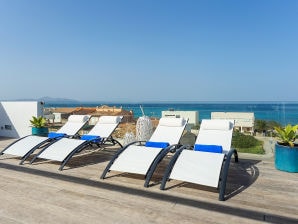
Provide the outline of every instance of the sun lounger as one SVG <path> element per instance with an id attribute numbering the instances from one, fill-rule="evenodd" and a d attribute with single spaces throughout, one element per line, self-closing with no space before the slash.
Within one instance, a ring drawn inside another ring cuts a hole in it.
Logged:
<path id="1" fill-rule="evenodd" d="M 113 139 L 112 134 L 122 120 L 122 116 L 101 116 L 95 126 L 91 129 L 89 133 L 85 135 L 83 135 L 78 139 L 69 139 L 65 138 L 61 139 L 53 144 L 45 147 L 37 154 L 35 156 L 31 161 L 32 164 L 37 158 L 39 158 L 51 160 L 60 161 L 61 163 L 59 170 L 62 170 L 66 164 L 72 157 L 75 154 L 90 146 L 95 145 L 99 147 L 107 143 L 112 143 L 113 145 L 118 144 L 122 147 L 122 146 L 117 140 Z"/>
<path id="2" fill-rule="evenodd" d="M 169 151 L 180 146 L 179 142 L 188 121 L 183 118 L 161 118 L 158 125 L 155 130 L 148 142 L 142 141 L 137 141 L 129 144 L 124 147 L 117 152 L 112 159 L 108 164 L 101 176 L 101 179 L 104 179 L 108 171 L 116 171 L 139 174 L 142 174 L 146 176 L 144 187 L 148 187 L 151 178 L 158 164 L 166 155 Z"/>
<path id="3" fill-rule="evenodd" d="M 227 176 L 231 158 L 234 153 L 236 163 L 238 161 L 238 157 L 236 149 L 231 149 L 231 144 L 234 121 L 226 120 L 202 120 L 199 132 L 194 147 L 183 146 L 177 150 L 175 154 L 172 158 L 166 170 L 161 184 L 160 189 L 164 191 L 167 180 L 173 179 L 198 184 L 216 188 L 219 188 L 219 200 L 224 200 Z"/>
<path id="4" fill-rule="evenodd" d="M 53 143 L 58 140 L 65 137 L 74 137 L 83 126 L 89 121 L 90 115 L 70 115 L 66 123 L 56 132 L 50 132 L 48 136 L 49 137 L 45 137 L 33 135 L 29 135 L 19 139 L 14 142 L 6 147 L 5 149 L 0 152 L 0 155 L 5 154 L 9 154 L 21 157 L 21 164 L 36 150 L 48 144 Z"/>

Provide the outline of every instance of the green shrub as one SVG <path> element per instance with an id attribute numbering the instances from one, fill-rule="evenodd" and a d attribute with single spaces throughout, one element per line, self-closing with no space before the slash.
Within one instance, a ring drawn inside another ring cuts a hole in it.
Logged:
<path id="1" fill-rule="evenodd" d="M 275 127 L 275 132 L 276 130 L 279 140 L 279 144 L 282 144 L 287 146 L 294 147 L 294 143 L 296 139 L 298 137 L 297 133 L 298 125 L 295 125 L 293 126 L 289 124 L 283 128 L 279 127 Z"/>
<path id="2" fill-rule="evenodd" d="M 47 122 L 45 118 L 41 116 L 38 117 L 32 116 L 32 120 L 31 118 L 30 122 L 32 126 L 37 128 L 41 128 L 46 126 L 46 122 Z"/>
<path id="3" fill-rule="evenodd" d="M 252 153 L 257 154 L 263 154 L 265 153 L 263 147 L 263 142 L 258 140 L 252 136 L 248 135 L 245 135 L 239 132 L 234 132 L 233 134 L 232 143 L 232 147 L 236 149 L 237 149 L 238 152 Z"/>

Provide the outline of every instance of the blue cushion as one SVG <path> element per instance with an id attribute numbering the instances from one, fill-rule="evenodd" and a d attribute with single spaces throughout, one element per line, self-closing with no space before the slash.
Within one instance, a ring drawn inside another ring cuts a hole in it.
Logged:
<path id="1" fill-rule="evenodd" d="M 145 144 L 146 147 L 150 147 L 161 148 L 165 148 L 169 146 L 169 143 L 167 142 L 157 142 L 147 141 Z"/>
<path id="2" fill-rule="evenodd" d="M 92 135 L 82 135 L 81 137 L 81 141 L 82 140 L 90 141 L 96 143 L 101 141 L 101 140 L 100 136 Z"/>
<path id="3" fill-rule="evenodd" d="M 216 145 L 209 145 L 195 144 L 194 150 L 197 151 L 211 152 L 216 153 L 222 153 L 223 149 L 222 150 L 222 146 Z"/>
<path id="4" fill-rule="evenodd" d="M 67 135 L 65 133 L 61 133 L 52 132 L 48 133 L 48 138 L 55 139 L 56 138 L 57 139 L 65 137 Z"/>

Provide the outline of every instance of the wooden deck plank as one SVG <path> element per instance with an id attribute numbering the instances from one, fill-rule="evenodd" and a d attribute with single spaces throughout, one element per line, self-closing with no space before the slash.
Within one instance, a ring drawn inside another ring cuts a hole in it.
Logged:
<path id="1" fill-rule="evenodd" d="M 6 155 L 0 157 L 0 189 L 1 199 L 0 222 L 7 223 L 95 223 L 99 220 L 106 223 L 228 223 L 258 223 L 262 222 L 279 223 L 298 223 L 298 174 L 292 174 L 279 171 L 274 168 L 274 163 L 272 158 L 264 160 L 254 159 L 241 159 L 239 164 L 231 163 L 228 179 L 227 192 L 232 195 L 224 202 L 218 201 L 218 192 L 214 189 L 193 184 L 170 181 L 167 186 L 171 187 L 164 191 L 159 190 L 159 184 L 169 158 L 164 159 L 154 176 L 153 185 L 147 189 L 143 187 L 144 179 L 141 175 L 123 174 L 108 174 L 114 176 L 101 181 L 99 177 L 109 160 L 117 149 L 106 149 L 99 151 L 89 151 L 73 158 L 64 171 L 58 171 L 59 163 L 41 160 L 32 165 L 26 164 L 22 166 L 18 165 L 19 158 Z M 7 145 L 0 141 L 0 147 Z"/>

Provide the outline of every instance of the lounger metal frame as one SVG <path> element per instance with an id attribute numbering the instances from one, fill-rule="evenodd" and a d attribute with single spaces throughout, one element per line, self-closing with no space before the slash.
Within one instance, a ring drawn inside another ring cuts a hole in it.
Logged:
<path id="1" fill-rule="evenodd" d="M 74 133 L 72 130 L 71 134 L 67 133 L 63 134 L 63 136 L 51 137 L 45 137 L 46 139 L 40 142 L 31 148 L 22 156 L 21 155 L 21 160 L 19 164 L 22 165 L 28 157 L 32 154 L 38 149 L 46 147 L 48 147 L 52 144 L 56 142 L 62 138 L 75 138 L 79 137 L 78 133 L 81 128 L 87 123 L 91 116 L 89 115 L 69 115 L 72 116 L 81 116 L 85 119 L 83 120 L 85 121 L 81 122 L 81 126 L 77 127 L 76 128 Z M 26 138 L 35 135 L 27 135 L 16 140 L 3 149 L 0 153 L 0 155 L 3 155 L 7 149 L 8 149 L 13 145 Z M 69 119 L 58 131 L 65 127 L 68 123 L 69 125 Z M 42 137 L 44 136 L 40 136 L 38 137 Z"/>
<path id="2" fill-rule="evenodd" d="M 149 187 L 149 184 L 155 170 L 158 165 L 162 160 L 169 152 L 179 148 L 180 146 L 181 148 L 181 144 L 174 144 L 160 150 L 160 151 L 152 162 L 150 166 L 145 175 L 145 180 L 144 187 Z M 134 145 L 145 146 L 143 145 L 147 142 L 145 141 L 135 141 L 133 142 L 128 144 L 124 147 L 122 148 L 115 154 L 106 167 L 101 176 L 100 179 L 105 179 L 108 172 L 110 172 L 110 168 L 113 164 L 115 160 L 119 157 L 119 155 L 125 151 L 129 146 Z"/>
<path id="3" fill-rule="evenodd" d="M 225 194 L 226 184 L 229 168 L 230 163 L 232 155 L 234 155 L 235 161 L 237 164 L 238 160 L 238 154 L 236 149 L 230 149 L 228 153 L 226 154 L 225 155 L 221 169 L 220 174 L 218 185 L 217 189 L 219 190 L 219 200 L 224 202 L 225 198 Z M 183 150 L 193 150 L 193 146 L 181 146 L 176 152 L 173 156 L 168 165 L 165 171 L 160 187 L 161 190 L 165 190 L 165 186 L 168 180 L 169 182 L 169 177 L 176 162 L 178 158 L 181 154 Z"/>
<path id="4" fill-rule="evenodd" d="M 63 169 L 63 168 L 75 154 L 80 152 L 85 149 L 85 148 L 94 146 L 95 145 L 99 148 L 100 148 L 104 145 L 111 143 L 111 145 L 115 145 L 118 144 L 121 148 L 123 147 L 120 142 L 116 140 L 111 136 L 107 137 L 109 138 L 102 138 L 101 141 L 96 143 L 92 141 L 85 141 L 81 144 L 79 145 L 70 152 L 61 163 L 59 170 L 62 171 Z M 45 146 L 41 151 L 34 156 L 30 162 L 31 165 L 36 159 L 37 159 L 39 155 L 49 147 L 53 144 L 48 144 L 50 145 Z"/>
<path id="5" fill-rule="evenodd" d="M 20 161 L 19 165 L 23 165 L 23 164 L 28 157 L 38 149 L 43 147 L 46 144 L 47 147 L 52 144 L 59 140 L 61 137 L 57 138 L 48 138 L 45 140 L 36 145 L 28 151 L 25 155 L 21 157 L 21 161 Z M 31 136 L 33 135 L 28 135 L 18 139 L 7 146 L 0 152 L 0 155 L 3 155 L 6 150 L 14 144 L 22 140 L 27 137 Z M 66 135 L 63 137 L 72 137 L 67 135 Z M 75 137 L 74 135 L 73 137 Z"/>

